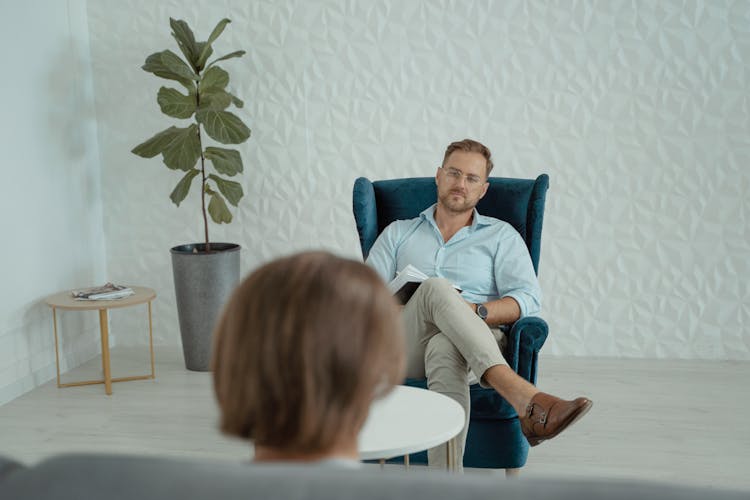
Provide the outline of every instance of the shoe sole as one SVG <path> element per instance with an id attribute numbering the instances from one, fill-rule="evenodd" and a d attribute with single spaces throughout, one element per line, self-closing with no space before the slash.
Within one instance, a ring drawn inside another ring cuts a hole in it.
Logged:
<path id="1" fill-rule="evenodd" d="M 593 401 L 589 400 L 586 404 L 581 407 L 578 411 L 572 414 L 566 422 L 564 422 L 554 434 L 542 438 L 538 438 L 526 439 L 532 447 L 536 446 L 547 440 L 552 439 L 586 415 L 593 405 Z"/>

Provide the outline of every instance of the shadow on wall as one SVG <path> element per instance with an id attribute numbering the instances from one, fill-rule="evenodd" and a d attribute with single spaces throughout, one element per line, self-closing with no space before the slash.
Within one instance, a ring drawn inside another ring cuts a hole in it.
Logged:
<path id="1" fill-rule="evenodd" d="M 46 125 L 48 129 L 41 136 L 56 142 L 49 148 L 61 154 L 60 162 L 61 168 L 69 169 L 67 173 L 72 185 L 76 186 L 74 192 L 84 194 L 90 198 L 81 200 L 87 207 L 99 202 L 96 198 L 100 190 L 98 184 L 97 170 L 89 167 L 93 164 L 98 165 L 98 151 L 92 145 L 92 141 L 96 141 L 96 120 L 91 69 L 87 59 L 81 55 L 88 53 L 88 48 L 79 41 L 68 39 L 60 45 L 61 49 L 58 56 L 51 59 L 54 63 L 48 72 L 46 85 L 47 113 Z"/>
<path id="2" fill-rule="evenodd" d="M 27 333 L 23 336 L 26 350 L 26 372 L 31 379 L 30 382 L 36 387 L 56 377 L 53 315 L 52 310 L 42 298 L 31 303 L 23 316 L 23 330 Z M 96 311 L 68 311 L 56 310 L 61 374 L 80 365 L 98 355 L 100 343 L 98 336 L 99 330 Z"/>

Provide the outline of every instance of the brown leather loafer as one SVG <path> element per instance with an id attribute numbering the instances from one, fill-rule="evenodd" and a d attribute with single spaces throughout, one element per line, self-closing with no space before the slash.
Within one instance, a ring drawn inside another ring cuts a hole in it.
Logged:
<path id="1" fill-rule="evenodd" d="M 548 439 L 553 438 L 582 417 L 591 409 L 593 402 L 587 398 L 581 397 L 571 401 L 564 400 L 539 391 L 531 400 L 526 409 L 526 415 L 520 418 L 521 428 L 530 445 L 535 446 Z"/>

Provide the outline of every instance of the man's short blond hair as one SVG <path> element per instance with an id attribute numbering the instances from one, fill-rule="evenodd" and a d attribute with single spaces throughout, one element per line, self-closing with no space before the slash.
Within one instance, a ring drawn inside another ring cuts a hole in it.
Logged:
<path id="1" fill-rule="evenodd" d="M 212 363 L 215 392 L 221 412 L 220 426 L 224 433 L 251 440 L 257 445 L 296 453 L 314 453 L 329 450 L 343 436 L 356 436 L 366 418 L 371 402 L 402 381 L 405 361 L 402 326 L 395 301 L 377 274 L 364 264 L 322 252 L 307 252 L 276 260 L 259 268 L 243 281 L 232 295 L 215 329 Z"/>
<path id="2" fill-rule="evenodd" d="M 471 139 L 464 139 L 464 140 L 451 143 L 447 148 L 444 155 L 442 166 L 445 166 L 446 162 L 451 154 L 456 151 L 472 152 L 481 154 L 486 159 L 486 175 L 488 178 L 494 166 L 491 157 L 490 149 L 479 142 Z"/>

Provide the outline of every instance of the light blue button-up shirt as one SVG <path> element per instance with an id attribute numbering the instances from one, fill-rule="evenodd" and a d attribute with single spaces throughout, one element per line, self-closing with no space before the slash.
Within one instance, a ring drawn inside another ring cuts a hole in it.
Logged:
<path id="1" fill-rule="evenodd" d="M 520 305 L 521 317 L 538 314 L 541 304 L 541 292 L 525 242 L 511 225 L 494 218 L 480 215 L 475 208 L 471 226 L 462 227 L 448 242 L 444 242 L 434 218 L 435 204 L 413 219 L 395 221 L 386 228 L 374 243 L 366 263 L 374 268 L 387 283 L 409 263 L 429 276 L 445 278 L 462 289 L 462 298 L 473 303 L 483 303 L 505 297 L 512 297 Z"/>

